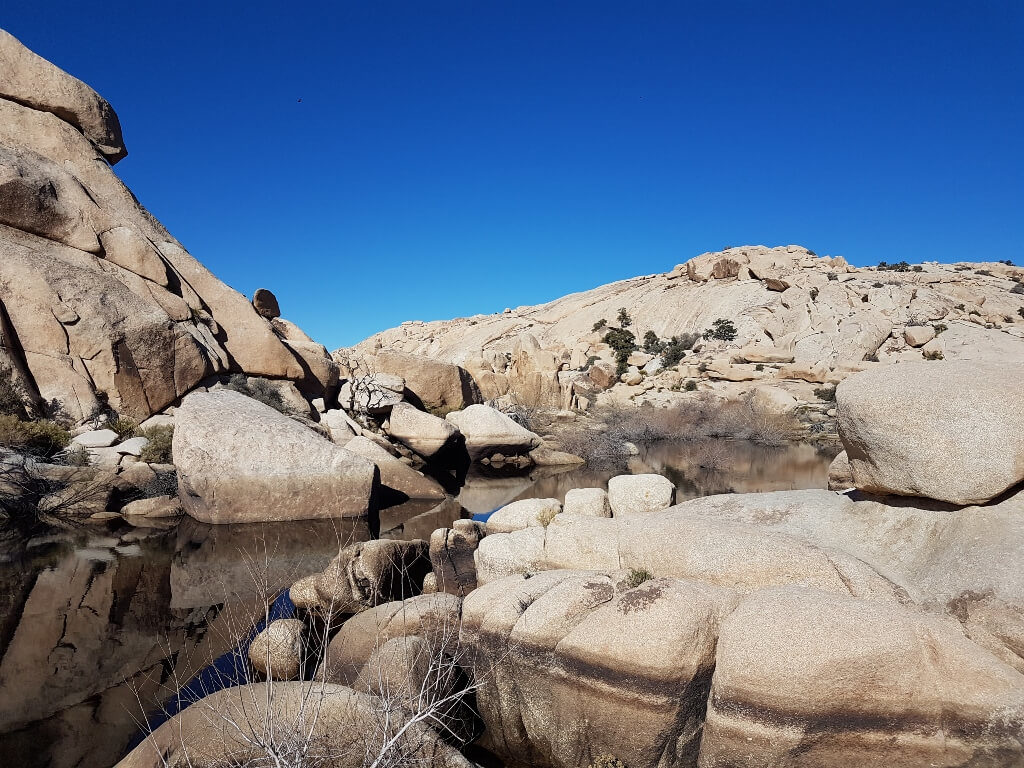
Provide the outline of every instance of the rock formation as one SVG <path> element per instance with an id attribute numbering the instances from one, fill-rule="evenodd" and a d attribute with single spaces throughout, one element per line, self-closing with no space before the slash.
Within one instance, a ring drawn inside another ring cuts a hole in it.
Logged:
<path id="1" fill-rule="evenodd" d="M 506 312 L 425 323 L 413 320 L 362 341 L 348 354 L 413 354 L 464 367 L 471 374 L 484 398 L 549 408 L 586 407 L 597 401 L 664 404 L 686 396 L 679 391 L 682 378 L 731 393 L 771 384 L 803 400 L 812 399 L 813 384 L 836 383 L 853 372 L 889 362 L 942 358 L 971 364 L 1024 360 L 1024 293 L 1012 291 L 1024 278 L 1024 269 L 997 262 L 851 267 L 842 257 L 818 257 L 800 246 L 746 246 L 698 256 L 666 273 L 642 276 L 572 294 L 539 306 L 525 306 Z M 638 347 L 649 330 L 662 342 L 690 333 L 694 349 L 686 350 L 681 363 L 663 366 L 656 356 L 639 352 L 631 356 L 621 384 L 614 351 L 604 339 L 621 309 L 627 311 Z M 734 323 L 735 339 L 700 338 L 721 318 Z"/>
<path id="2" fill-rule="evenodd" d="M 88 86 L 28 50 L 10 34 L 0 31 L 0 366 L 11 369 L 37 413 L 62 412 L 75 421 L 91 416 L 104 404 L 139 421 L 176 402 L 207 377 L 232 371 L 299 382 L 304 388 L 324 391 L 336 366 L 323 349 L 290 339 L 239 294 L 221 282 L 194 258 L 141 206 L 110 167 L 126 154 L 117 117 L 110 105 Z"/>

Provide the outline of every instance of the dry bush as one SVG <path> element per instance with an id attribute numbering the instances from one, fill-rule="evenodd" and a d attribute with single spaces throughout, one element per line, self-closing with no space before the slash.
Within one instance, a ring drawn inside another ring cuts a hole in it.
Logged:
<path id="1" fill-rule="evenodd" d="M 263 606 L 262 612 L 227 621 L 221 627 L 227 647 L 235 647 L 237 655 L 227 678 L 216 674 L 204 685 L 201 676 L 178 675 L 179 663 L 161 689 L 184 714 L 189 728 L 165 727 L 147 730 L 145 759 L 168 768 L 215 768 L 244 765 L 248 768 L 323 768 L 347 765 L 369 768 L 419 768 L 428 761 L 437 738 L 459 749 L 479 735 L 473 693 L 492 670 L 479 669 L 460 640 L 461 618 L 446 619 L 417 636 L 425 642 L 401 644 L 411 650 L 407 656 L 387 654 L 395 646 L 387 628 L 403 621 L 405 608 L 384 620 L 372 642 L 373 653 L 351 686 L 355 693 L 325 680 L 329 643 L 348 617 L 333 603 L 294 613 L 306 623 L 303 670 L 297 681 L 285 683 L 263 678 L 250 664 L 247 654 L 252 637 L 275 618 L 272 607 L 281 591 L 268 579 L 274 544 L 264 538 L 261 554 L 245 557 L 256 604 Z M 225 605 L 243 603 L 230 585 L 224 585 Z M 152 700 L 136 688 L 137 703 L 144 714 Z M 184 666 L 194 672 L 213 661 L 200 659 Z M 270 646 L 262 666 L 271 668 Z M 345 709 L 347 700 L 363 705 Z M 352 721 L 338 717 L 354 713 Z M 343 550 L 352 540 L 339 543 Z M 295 579 L 310 575 L 297 572 Z M 175 651 L 168 643 L 168 656 Z"/>
<path id="2" fill-rule="evenodd" d="M 780 414 L 759 408 L 750 397 L 737 401 L 721 401 L 705 393 L 668 408 L 617 406 L 605 406 L 593 410 L 594 422 L 590 428 L 580 428 L 569 425 L 558 427 L 556 435 L 563 449 L 582 457 L 593 467 L 608 467 L 621 465 L 625 458 L 624 443 L 646 444 L 672 440 L 682 441 L 715 438 L 749 441 L 768 446 L 780 446 L 797 438 L 801 430 L 801 424 L 793 414 Z"/>

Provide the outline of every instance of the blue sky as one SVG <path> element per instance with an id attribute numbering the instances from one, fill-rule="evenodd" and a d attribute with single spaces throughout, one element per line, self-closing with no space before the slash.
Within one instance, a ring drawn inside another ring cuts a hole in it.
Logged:
<path id="1" fill-rule="evenodd" d="M 130 154 L 116 170 L 141 200 L 191 252 L 237 290 L 272 289 L 285 315 L 333 349 L 405 320 L 449 318 L 539 302 L 614 280 L 664 270 L 701 252 L 738 244 L 799 244 L 861 264 L 905 260 L 1013 259 L 1020 264 L 1024 200 L 1024 2 L 480 2 L 176 2 L 38 3 L 15 0 L 5 5 L 0 23 L 30 47 L 92 85 L 118 110 Z"/>

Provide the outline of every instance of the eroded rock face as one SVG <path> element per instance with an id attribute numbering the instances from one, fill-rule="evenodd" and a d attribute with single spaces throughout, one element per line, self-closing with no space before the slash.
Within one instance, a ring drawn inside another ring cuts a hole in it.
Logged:
<path id="1" fill-rule="evenodd" d="M 51 113 L 73 126 L 92 142 L 112 165 L 127 155 L 117 116 L 110 104 L 87 85 L 31 51 L 6 31 L 0 29 L 0 70 L 3 74 L 0 84 L 0 97 L 40 111 Z"/>
<path id="2" fill-rule="evenodd" d="M 317 609 L 325 616 L 353 614 L 381 604 L 418 595 L 425 576 L 431 569 L 428 543 L 422 540 L 406 541 L 375 540 L 344 547 L 316 580 L 314 587 L 318 598 Z"/>
<path id="3" fill-rule="evenodd" d="M 561 503 L 556 499 L 551 498 L 543 499 L 531 498 L 513 502 L 495 511 L 487 520 L 486 529 L 488 534 L 510 532 L 533 526 L 546 527 L 562 509 Z"/>
<path id="4" fill-rule="evenodd" d="M 182 248 L 127 190 L 108 165 L 125 155 L 115 112 L 92 89 L 29 51 L 6 32 L 0 31 L 0 340 L 3 358 L 16 370 L 32 407 L 59 406 L 71 419 L 82 420 L 98 409 L 100 398 L 121 413 L 140 421 L 173 403 L 211 375 L 238 371 L 305 383 L 310 356 L 289 349 L 245 297 L 224 285 Z"/>
<path id="5" fill-rule="evenodd" d="M 460 366 L 421 356 L 392 351 L 380 351 L 368 363 L 376 371 L 403 377 L 406 386 L 426 408 L 443 413 L 464 408 L 480 401 L 479 395 L 475 392 L 472 379 Z"/>
<path id="6" fill-rule="evenodd" d="M 305 631 L 303 621 L 295 619 L 279 619 L 269 623 L 252 641 L 249 647 L 248 656 L 254 668 L 265 678 L 281 681 L 293 680 L 299 676 L 303 661 L 303 638 Z"/>
<path id="7" fill-rule="evenodd" d="M 667 478 L 656 474 L 641 474 L 637 475 L 621 475 L 611 478 L 608 482 L 608 499 L 613 515 L 619 518 L 650 513 L 665 509 L 673 504 L 675 496 L 675 487 Z"/>
<path id="8" fill-rule="evenodd" d="M 623 575 L 570 571 L 553 571 L 526 577 L 514 576 L 479 588 L 464 600 L 462 642 L 473 652 L 475 668 L 489 671 L 477 693 L 477 704 L 487 727 L 481 743 L 504 758 L 560 768 L 590 764 L 598 755 L 609 754 L 636 768 L 653 768 L 658 765 L 693 765 L 697 755 L 707 691 L 713 667 L 719 623 L 736 599 L 729 590 L 678 579 L 654 579 L 632 587 L 623 581 Z"/>
<path id="9" fill-rule="evenodd" d="M 446 420 L 422 411 L 407 403 L 398 403 L 393 407 L 389 418 L 388 433 L 392 437 L 422 456 L 431 458 L 453 448 L 459 440 L 459 431 L 454 425 Z"/>
<path id="10" fill-rule="evenodd" d="M 857 374 L 840 383 L 836 395 L 840 431 L 856 487 L 872 493 L 920 496 L 961 505 L 984 503 L 1024 480 L 1024 364 L 986 365 L 937 361 L 902 364 Z"/>
<path id="11" fill-rule="evenodd" d="M 184 508 L 194 518 L 209 523 L 253 522 L 366 516 L 372 509 L 380 478 L 374 462 L 345 450 L 288 417 L 263 404 L 231 390 L 191 393 L 176 411 L 173 456 L 179 479 L 179 490 Z"/>
<path id="12" fill-rule="evenodd" d="M 1024 675 L 967 639 L 957 622 L 897 607 L 790 587 L 759 592 L 743 601 L 721 627 L 705 730 L 701 745 L 700 766 L 878 766 L 898 764 L 910 766 L 951 765 L 1003 766 L 1024 763 Z"/>

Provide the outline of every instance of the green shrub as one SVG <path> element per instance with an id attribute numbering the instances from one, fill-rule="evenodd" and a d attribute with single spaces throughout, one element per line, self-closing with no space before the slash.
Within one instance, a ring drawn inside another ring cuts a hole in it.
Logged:
<path id="1" fill-rule="evenodd" d="M 877 288 L 883 288 L 884 284 L 880 282 L 874 282 L 872 286 L 872 287 Z"/>
<path id="2" fill-rule="evenodd" d="M 617 321 L 620 328 L 626 329 L 632 324 L 632 320 L 625 307 L 619 309 L 617 317 Z"/>
<path id="3" fill-rule="evenodd" d="M 684 356 L 686 351 L 692 348 L 696 341 L 700 338 L 698 334 L 694 333 L 684 333 L 673 337 L 668 342 L 664 343 L 661 353 L 662 362 L 663 366 L 667 368 L 677 365 Z"/>
<path id="4" fill-rule="evenodd" d="M 813 390 L 814 394 L 818 399 L 826 402 L 835 400 L 836 387 L 818 387 Z"/>
<path id="5" fill-rule="evenodd" d="M 932 351 L 927 351 L 923 352 L 923 356 L 925 360 L 941 360 L 945 358 L 942 352 L 937 350 Z"/>
<path id="6" fill-rule="evenodd" d="M 948 330 L 948 326 L 942 323 L 938 323 L 933 325 L 934 331 L 935 329 L 936 336 L 941 335 L 944 331 Z"/>
<path id="7" fill-rule="evenodd" d="M 712 327 L 706 330 L 702 336 L 706 339 L 712 339 L 726 341 L 733 341 L 737 335 L 737 330 L 731 320 L 723 318 L 718 318 L 713 322 Z"/>
<path id="8" fill-rule="evenodd" d="M 644 336 L 644 351 L 653 355 L 659 355 L 663 350 L 665 346 L 665 343 L 661 341 L 654 331 L 648 330 Z"/>
<path id="9" fill-rule="evenodd" d="M 755 365 L 755 371 L 756 371 L 760 372 L 764 370 L 764 365 L 761 363 L 759 363 Z"/>
<path id="10" fill-rule="evenodd" d="M 5 367 L 0 367 L 0 415 L 12 415 L 20 418 L 26 415 L 22 393 L 19 387 L 15 384 L 12 371 Z"/>
<path id="11" fill-rule="evenodd" d="M 627 370 L 628 366 L 627 360 L 630 355 L 638 349 L 634 334 L 630 331 L 623 328 L 612 328 L 605 335 L 603 339 L 604 343 L 608 344 L 614 351 L 617 365 L 617 372 L 620 376 Z"/>
<path id="12" fill-rule="evenodd" d="M 601 319 L 593 324 L 592 330 L 596 332 L 602 329 L 607 326 L 607 322 L 605 319 Z"/>
<path id="13" fill-rule="evenodd" d="M 1013 294 L 1024 294 L 1024 283 L 1018 282 L 1009 290 Z"/>
<path id="14" fill-rule="evenodd" d="M 0 415 L 0 446 L 46 458 L 50 458 L 65 448 L 71 440 L 71 434 L 66 428 L 51 420 L 25 421 L 12 414 Z"/>
<path id="15" fill-rule="evenodd" d="M 123 440 L 136 436 L 138 433 L 138 424 L 133 419 L 126 417 L 120 417 L 112 421 L 108 422 L 107 426 L 118 434 L 119 438 Z"/>
<path id="16" fill-rule="evenodd" d="M 1024 308 L 1019 308 L 1018 310 L 1018 314 L 1023 318 L 1024 318 Z"/>
<path id="17" fill-rule="evenodd" d="M 819 289 L 816 287 L 812 287 L 809 292 L 809 295 L 812 301 L 816 300 L 819 294 Z"/>
<path id="18" fill-rule="evenodd" d="M 975 270 L 975 274 L 985 276 L 994 276 L 990 270 L 986 269 L 979 269 Z"/>
<path id="19" fill-rule="evenodd" d="M 838 279 L 838 274 L 834 273 L 828 273 L 826 278 L 830 281 L 837 281 Z"/>
<path id="20" fill-rule="evenodd" d="M 912 269 L 912 271 L 917 272 L 923 272 L 923 266 L 919 265 L 914 265 Z"/>
<path id="21" fill-rule="evenodd" d="M 167 464 L 172 462 L 172 444 L 174 428 L 170 426 L 154 426 L 142 431 L 141 436 L 145 437 L 150 441 L 143 449 L 140 455 L 140 460 L 147 463 Z"/>
<path id="22" fill-rule="evenodd" d="M 638 569 L 634 568 L 630 570 L 625 579 L 625 584 L 628 589 L 634 588 L 654 578 L 654 577 L 650 572 L 645 569 Z"/>
<path id="23" fill-rule="evenodd" d="M 693 391 L 697 390 L 697 382 L 692 379 L 688 379 L 684 386 L 684 391 Z"/>

